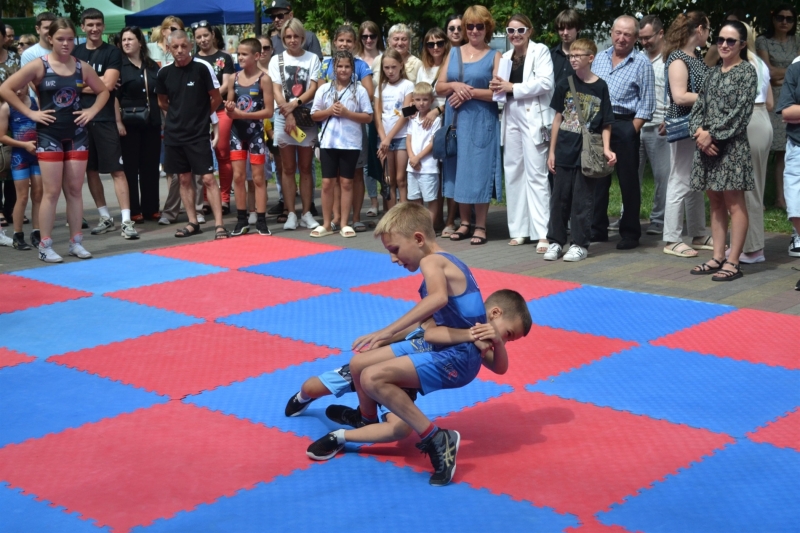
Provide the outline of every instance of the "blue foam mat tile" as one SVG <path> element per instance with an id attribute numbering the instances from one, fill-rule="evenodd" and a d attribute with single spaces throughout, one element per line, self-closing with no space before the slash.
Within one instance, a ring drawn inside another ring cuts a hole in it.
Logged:
<path id="1" fill-rule="evenodd" d="M 735 436 L 743 436 L 800 405 L 800 371 L 705 355 L 681 350 L 645 345 L 621 352 L 588 365 L 526 387 L 530 391 L 543 393 L 631 412 Z"/>
<path id="2" fill-rule="evenodd" d="M 534 323 L 547 326 L 614 338 L 643 342 L 649 341 L 735 310 L 735 308 L 728 306 L 608 288 L 589 286 L 579 288 L 529 302 L 528 306 Z"/>
<path id="3" fill-rule="evenodd" d="M 351 288 L 413 275 L 404 268 L 392 263 L 388 254 L 349 249 L 344 249 L 282 261 L 252 266 L 241 269 L 245 271 L 347 290 Z"/>
<path id="4" fill-rule="evenodd" d="M 0 446 L 12 443 L 20 443 L 30 438 L 36 438 L 127 412 L 169 401 L 168 397 L 149 392 L 59 365 L 38 361 L 29 364 L 6 368 L 0 376 Z"/>
<path id="5" fill-rule="evenodd" d="M 609 511 L 598 514 L 598 520 L 607 525 L 620 525 L 631 531 L 642 531 L 648 533 L 797 533 L 800 522 L 800 506 L 797 501 L 800 490 L 800 452 L 742 439 L 709 457 L 657 483 L 621 504 L 614 504 Z"/>
<path id="6" fill-rule="evenodd" d="M 326 418 L 325 409 L 332 404 L 343 404 L 355 407 L 359 404 L 355 393 L 346 394 L 340 398 L 327 396 L 314 401 L 303 414 L 295 417 L 285 417 L 284 410 L 287 402 L 300 388 L 303 382 L 308 378 L 339 367 L 349 362 L 351 354 L 343 354 L 294 366 L 188 397 L 183 401 L 289 432 L 315 440 L 328 432 L 341 427 Z M 512 391 L 511 387 L 477 379 L 466 387 L 438 392 L 418 397 L 417 404 L 424 413 L 432 419 L 443 416 Z"/>
<path id="7" fill-rule="evenodd" d="M 99 294 L 221 272 L 227 269 L 143 253 L 130 253 L 86 261 L 65 264 L 47 268 L 37 268 L 15 272 L 11 274 L 57 285 Z"/>
<path id="8" fill-rule="evenodd" d="M 349 351 L 354 340 L 361 336 L 378 330 L 390 324 L 413 307 L 415 303 L 362 293 L 339 292 L 247 312 L 218 319 L 218 322 L 274 334 L 293 339 Z"/>
<path id="9" fill-rule="evenodd" d="M 256 533 L 273 530 L 278 523 L 281 531 L 329 531 L 402 533 L 433 530 L 440 524 L 453 531 L 494 531 L 556 533 L 578 524 L 577 518 L 534 506 L 527 502 L 516 502 L 505 496 L 495 496 L 484 490 L 476 490 L 465 484 L 454 484 L 444 488 L 429 487 L 427 473 L 417 473 L 409 468 L 400 468 L 369 458 L 345 456 L 275 480 L 218 500 L 214 504 L 202 505 L 191 511 L 182 512 L 170 519 L 160 520 L 147 527 L 132 529 L 134 533 L 201 532 L 219 532 Z"/>
<path id="10" fill-rule="evenodd" d="M 91 521 L 81 519 L 78 515 L 65 512 L 62 507 L 55 507 L 44 501 L 36 501 L 33 496 L 24 494 L 18 489 L 10 489 L 6 483 L 0 483 L 0 529 L 5 533 L 86 533 L 111 532 L 110 528 L 97 526 Z"/>
<path id="11" fill-rule="evenodd" d="M 137 337 L 202 322 L 203 320 L 164 310 L 101 296 L 94 296 L 19 311 L 0 315 L 0 345 L 23 353 L 41 358 Z"/>

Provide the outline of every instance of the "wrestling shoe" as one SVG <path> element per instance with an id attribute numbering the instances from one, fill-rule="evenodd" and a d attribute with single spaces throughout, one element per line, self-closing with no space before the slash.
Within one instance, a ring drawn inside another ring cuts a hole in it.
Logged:
<path id="1" fill-rule="evenodd" d="M 30 250 L 31 246 L 25 242 L 24 237 L 24 233 L 14 233 L 13 238 L 13 248 L 20 250 Z"/>
<path id="2" fill-rule="evenodd" d="M 247 220 L 238 219 L 236 225 L 234 229 L 231 233 L 232 236 L 239 236 L 249 233 L 250 227 Z"/>
<path id="3" fill-rule="evenodd" d="M 290 399 L 287 404 L 285 410 L 285 416 L 290 417 L 298 416 L 303 413 L 314 400 L 313 398 L 307 402 L 303 403 L 297 400 L 297 394 L 294 394 Z"/>
<path id="4" fill-rule="evenodd" d="M 76 239 L 74 242 L 70 242 L 68 250 L 69 255 L 75 256 L 81 259 L 87 259 L 92 258 L 92 254 L 88 251 L 82 246 L 82 235 L 76 235 Z"/>
<path id="5" fill-rule="evenodd" d="M 39 244 L 41 241 L 40 230 L 33 230 L 30 235 L 30 238 L 31 244 L 34 248 L 38 248 Z"/>
<path id="6" fill-rule="evenodd" d="M 368 423 L 363 418 L 361 414 L 360 408 L 353 409 L 347 406 L 333 404 L 327 407 L 325 413 L 330 420 L 340 425 L 346 425 L 355 428 L 365 427 Z"/>
<path id="7" fill-rule="evenodd" d="M 256 223 L 256 228 L 257 232 L 261 235 L 265 235 L 267 236 L 272 235 L 271 232 L 268 227 L 266 220 L 261 219 L 263 220 L 257 220 Z"/>
<path id="8" fill-rule="evenodd" d="M 328 460 L 332 458 L 345 447 L 345 444 L 339 444 L 336 436 L 332 433 L 328 433 L 328 434 L 317 440 L 308 447 L 307 454 L 312 460 L 323 461 Z"/>
<path id="9" fill-rule="evenodd" d="M 112 217 L 107 217 L 101 216 L 100 220 L 97 226 L 91 230 L 91 235 L 97 235 L 102 234 L 115 229 L 115 225 Z"/>
<path id="10" fill-rule="evenodd" d="M 434 469 L 434 474 L 429 478 L 429 483 L 434 486 L 444 486 L 450 483 L 456 471 L 456 457 L 460 442 L 460 435 L 457 431 L 440 428 L 435 434 L 416 445 L 422 452 L 428 454 Z"/>
<path id="11" fill-rule="evenodd" d="M 50 240 L 45 247 L 41 242 L 38 246 L 39 255 L 39 259 L 47 263 L 59 263 L 63 262 L 63 258 L 52 249 L 52 240 Z"/>

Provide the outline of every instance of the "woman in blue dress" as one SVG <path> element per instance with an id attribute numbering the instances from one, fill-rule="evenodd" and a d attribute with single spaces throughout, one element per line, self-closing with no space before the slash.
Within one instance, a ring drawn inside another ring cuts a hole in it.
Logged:
<path id="1" fill-rule="evenodd" d="M 436 87 L 437 93 L 448 97 L 445 118 L 445 126 L 456 120 L 458 151 L 457 155 L 444 161 L 444 197 L 455 199 L 459 204 L 461 224 L 457 231 L 449 237 L 453 240 L 463 240 L 472 236 L 471 245 L 480 245 L 486 242 L 486 221 L 490 199 L 500 197 L 501 186 L 500 127 L 497 102 L 493 102 L 489 83 L 497 72 L 500 54 L 489 47 L 495 24 L 488 10 L 482 6 L 470 6 L 465 12 L 461 22 L 469 42 L 452 50 L 441 70 L 440 78 Z M 475 211 L 475 227 L 469 224 L 473 206 Z M 463 64 L 463 79 L 460 71 Z"/>

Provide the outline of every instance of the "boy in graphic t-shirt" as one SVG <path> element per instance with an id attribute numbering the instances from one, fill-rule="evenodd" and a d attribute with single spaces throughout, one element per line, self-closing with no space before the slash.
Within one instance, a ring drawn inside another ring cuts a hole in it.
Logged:
<path id="1" fill-rule="evenodd" d="M 564 261 L 579 261 L 587 258 L 591 232 L 591 225 L 595 180 L 584 176 L 581 171 L 582 133 L 577 113 L 582 112 L 587 126 L 592 133 L 602 132 L 602 137 L 605 157 L 610 165 L 616 164 L 616 155 L 610 149 L 611 126 L 614 120 L 608 88 L 605 82 L 590 70 L 597 48 L 594 42 L 588 39 L 579 39 L 571 44 L 568 58 L 575 74 L 572 78 L 577 94 L 572 94 L 567 77 L 556 85 L 550 105 L 556 112 L 552 127 L 552 135 L 548 160 L 548 168 L 554 175 L 553 189 L 551 197 L 551 212 L 547 237 L 551 244 L 544 256 L 545 260 L 558 260 L 567 241 L 566 217 L 570 216 L 572 244 L 564 256 Z"/>

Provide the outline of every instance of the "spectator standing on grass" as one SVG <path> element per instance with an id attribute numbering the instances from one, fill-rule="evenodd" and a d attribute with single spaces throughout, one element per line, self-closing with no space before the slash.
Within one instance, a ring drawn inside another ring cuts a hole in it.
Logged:
<path id="1" fill-rule="evenodd" d="M 781 92 L 781 97 L 776 106 L 776 110 L 786 125 L 787 142 L 786 147 L 786 164 L 784 178 L 784 190 L 787 209 L 787 215 L 796 233 L 800 233 L 800 61 L 796 60 L 786 69 L 784 85 Z M 795 290 L 800 290 L 800 281 L 796 283 Z"/>

